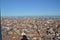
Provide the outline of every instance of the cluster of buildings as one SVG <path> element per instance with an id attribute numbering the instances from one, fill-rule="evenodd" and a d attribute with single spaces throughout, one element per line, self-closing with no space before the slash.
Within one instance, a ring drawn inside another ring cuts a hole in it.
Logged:
<path id="1" fill-rule="evenodd" d="M 39 17 L 41 18 L 36 17 L 32 18 L 28 17 L 30 18 L 22 17 L 23 18 L 19 17 L 15 17 L 17 18 L 10 17 L 6 18 L 2 17 L 1 20 L 1 26 L 2 36 L 2 40 L 20 40 L 21 39 L 23 34 L 25 34 L 29 40 L 60 40 L 60 18 L 43 18 Z"/>

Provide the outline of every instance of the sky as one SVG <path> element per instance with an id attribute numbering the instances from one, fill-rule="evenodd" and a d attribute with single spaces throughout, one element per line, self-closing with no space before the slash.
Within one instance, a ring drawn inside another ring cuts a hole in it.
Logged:
<path id="1" fill-rule="evenodd" d="M 60 0 L 0 0 L 1 2 L 1 7 L 0 5 L 1 9 L 1 16 L 46 16 L 51 15 L 49 16 L 54 15 L 56 15 L 54 16 L 60 15 Z"/>

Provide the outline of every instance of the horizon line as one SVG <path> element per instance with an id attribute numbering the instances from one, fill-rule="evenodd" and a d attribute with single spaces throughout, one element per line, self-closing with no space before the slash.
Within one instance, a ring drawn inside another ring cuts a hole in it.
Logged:
<path id="1" fill-rule="evenodd" d="M 22 17 L 26 17 L 28 18 L 33 17 L 31 18 L 36 17 L 48 18 L 60 18 L 60 15 L 46 15 L 48 16 L 44 15 L 46 16 L 0 16 L 6 18 L 11 17 L 15 18 Z"/>

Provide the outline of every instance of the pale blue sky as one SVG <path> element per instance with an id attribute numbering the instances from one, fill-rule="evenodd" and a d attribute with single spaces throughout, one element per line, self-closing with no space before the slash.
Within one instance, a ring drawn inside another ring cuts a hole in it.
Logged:
<path id="1" fill-rule="evenodd" d="M 55 15 L 60 15 L 60 0 L 1 0 L 1 16 L 42 16 Z"/>

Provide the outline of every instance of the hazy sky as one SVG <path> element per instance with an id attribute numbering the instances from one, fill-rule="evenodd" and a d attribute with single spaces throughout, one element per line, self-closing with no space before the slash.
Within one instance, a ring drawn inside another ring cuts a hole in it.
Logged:
<path id="1" fill-rule="evenodd" d="M 52 15 L 60 15 L 60 0 L 1 0 L 1 16 L 39 16 Z"/>

